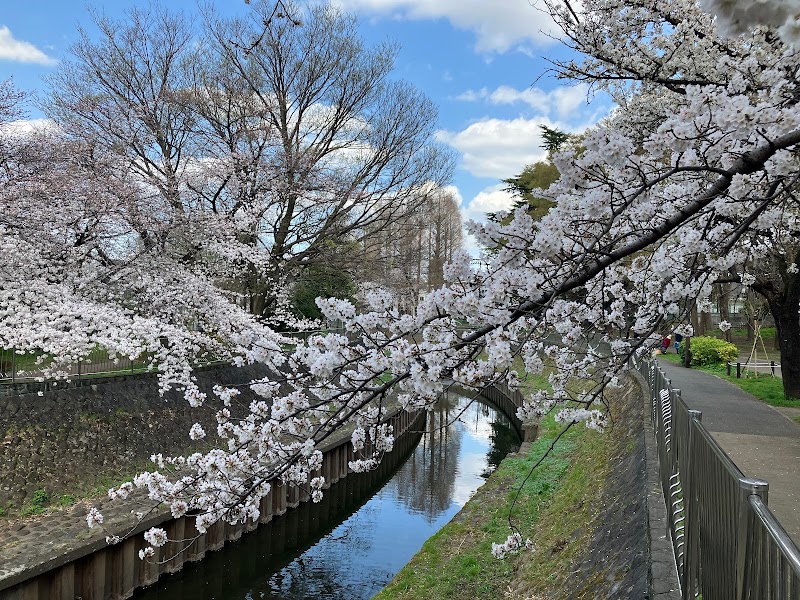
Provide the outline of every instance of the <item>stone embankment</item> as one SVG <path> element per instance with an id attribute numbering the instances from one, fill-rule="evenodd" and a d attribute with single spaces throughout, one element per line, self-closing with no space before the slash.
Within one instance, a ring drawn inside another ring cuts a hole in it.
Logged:
<path id="1" fill-rule="evenodd" d="M 601 514 L 593 525 L 590 545 L 576 564 L 559 597 L 579 599 L 627 600 L 634 598 L 673 600 L 680 598 L 677 576 L 671 542 L 667 535 L 666 509 L 660 487 L 658 459 L 650 420 L 649 397 L 646 384 L 634 371 L 623 380 L 623 388 L 614 395 L 610 408 L 611 418 L 610 436 L 613 448 L 602 496 L 597 499 Z"/>
<path id="2" fill-rule="evenodd" d="M 210 396 L 207 405 L 193 410 L 179 392 L 172 391 L 160 397 L 155 373 L 109 378 L 71 388 L 49 384 L 49 390 L 40 394 L 33 392 L 15 396 L 0 395 L 0 510 L 6 514 L 14 514 L 25 508 L 37 490 L 42 490 L 51 500 L 66 496 L 81 496 L 99 486 L 109 487 L 109 482 L 129 477 L 146 465 L 152 453 L 179 454 L 203 448 L 193 446 L 187 434 L 193 423 L 199 422 L 207 432 L 216 432 L 215 415 L 221 404 L 213 399 L 213 385 L 241 386 L 237 404 L 245 408 L 256 396 L 245 384 L 266 374 L 263 368 L 252 366 L 240 368 L 218 366 L 201 369 L 197 372 L 198 385 Z"/>
<path id="3" fill-rule="evenodd" d="M 142 509 L 134 500 L 103 507 L 103 502 L 96 503 L 105 513 L 104 531 L 88 530 L 85 522 L 86 504 L 26 523 L 9 523 L 0 529 L 0 600 L 44 599 L 69 600 L 79 597 L 86 599 L 128 599 L 137 587 L 154 584 L 162 574 L 179 571 L 185 562 L 201 560 L 206 552 L 220 549 L 228 541 L 239 539 L 243 533 L 250 531 L 308 500 L 308 495 L 304 489 L 273 483 L 272 491 L 261 501 L 260 521 L 234 525 L 218 522 L 202 535 L 196 531 L 194 518 L 189 515 L 176 520 L 166 511 L 156 512 L 140 522 L 130 512 Z M 318 475 L 325 476 L 328 487 L 348 475 L 348 462 L 355 458 L 348 434 L 344 433 L 319 447 L 323 452 L 323 465 Z M 416 444 L 425 425 L 425 413 L 397 412 L 389 418 L 398 436 L 393 454 L 400 461 Z M 143 538 L 143 532 L 154 525 L 164 528 L 172 540 L 193 540 L 193 542 L 171 542 L 161 548 L 152 560 L 143 561 L 138 558 L 139 550 L 149 545 Z M 121 543 L 109 546 L 104 538 L 108 534 L 126 536 Z M 391 457 L 382 469 L 394 467 Z"/>
<path id="4" fill-rule="evenodd" d="M 658 476 L 658 461 L 652 429 L 646 384 L 634 371 L 622 379 L 622 387 L 607 394 L 610 425 L 605 434 L 610 438 L 611 452 L 605 471 L 602 493 L 592 500 L 598 507 L 597 518 L 574 531 L 568 543 L 581 539 L 585 532 L 589 531 L 589 541 L 571 566 L 571 574 L 557 589 L 531 590 L 523 577 L 509 584 L 509 597 L 530 599 L 561 598 L 573 600 L 628 600 L 634 598 L 673 600 L 679 598 L 677 576 L 671 543 L 666 534 L 667 528 L 666 513 Z M 524 443 L 519 452 L 523 455 L 528 449 Z M 553 554 L 560 550 L 553 547 Z"/>

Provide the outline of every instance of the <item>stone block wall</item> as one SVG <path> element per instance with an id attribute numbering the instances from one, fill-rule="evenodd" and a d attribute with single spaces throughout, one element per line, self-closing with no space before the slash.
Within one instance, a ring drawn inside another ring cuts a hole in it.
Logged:
<path id="1" fill-rule="evenodd" d="M 205 443 L 213 442 L 216 423 L 214 416 L 220 405 L 210 395 L 214 384 L 229 385 L 243 384 L 266 374 L 261 367 L 215 366 L 197 372 L 199 386 L 209 394 L 210 400 L 204 407 L 193 410 L 176 390 L 159 397 L 156 375 L 148 374 L 109 378 L 82 387 L 66 389 L 52 388 L 40 396 L 36 393 L 0 397 L 0 509 L 6 512 L 20 510 L 36 491 L 42 488 L 53 500 L 67 493 L 76 496 L 101 486 L 106 487 L 148 466 L 150 455 L 157 451 L 167 454 L 188 452 L 194 449 L 188 435 L 191 424 L 199 422 L 209 435 Z M 238 400 L 246 407 L 254 395 L 245 385 Z"/>

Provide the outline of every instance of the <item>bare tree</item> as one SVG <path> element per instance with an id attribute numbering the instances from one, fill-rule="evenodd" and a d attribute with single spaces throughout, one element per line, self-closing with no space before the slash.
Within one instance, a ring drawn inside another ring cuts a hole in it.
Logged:
<path id="1" fill-rule="evenodd" d="M 366 233 L 363 242 L 363 253 L 360 277 L 363 281 L 375 284 L 392 291 L 399 307 L 412 311 L 422 293 L 440 287 L 444 282 L 444 266 L 462 247 L 462 222 L 458 205 L 453 196 L 445 190 L 435 189 L 405 206 L 403 216 L 375 226 Z"/>
<path id="2" fill-rule="evenodd" d="M 358 38 L 355 19 L 329 7 L 312 8 L 302 23 L 287 13 L 298 9 L 265 1 L 258 3 L 246 20 L 222 19 L 210 13 L 204 18 L 202 39 L 191 21 L 160 7 L 130 11 L 122 22 L 95 15 L 101 36 L 96 43 L 84 32 L 73 50 L 75 61 L 65 63 L 53 79 L 47 111 L 70 134 L 112 157 L 118 176 L 136 179 L 149 194 L 146 215 L 161 222 L 162 237 L 155 239 L 149 227 L 139 231 L 143 243 L 223 274 L 218 284 L 240 294 L 242 301 L 253 314 L 267 317 L 274 312 L 279 288 L 325 257 L 329 240 L 355 241 L 370 223 L 388 221 L 425 186 L 448 179 L 453 157 L 432 141 L 437 115 L 434 105 L 410 84 L 389 80 L 397 48 L 387 43 L 370 49 Z"/>
<path id="3" fill-rule="evenodd" d="M 448 179 L 453 157 L 431 141 L 438 113 L 432 103 L 409 84 L 390 80 L 397 48 L 389 43 L 367 49 L 358 37 L 356 19 L 329 6 L 314 6 L 298 27 L 299 17 L 275 20 L 275 2 L 260 1 L 247 21 L 228 21 L 209 17 L 210 30 L 225 63 L 233 66 L 245 84 L 244 92 L 256 99 L 276 142 L 270 147 L 271 165 L 275 170 L 255 239 L 269 250 L 269 265 L 260 278 L 247 282 L 251 310 L 258 315 L 269 311 L 273 282 L 324 259 L 329 240 L 356 241 L 373 224 L 390 222 L 399 217 L 409 204 L 419 198 L 422 187 Z"/>
<path id="4" fill-rule="evenodd" d="M 428 218 L 427 222 L 428 252 L 427 250 L 428 274 L 427 281 L 428 289 L 437 288 L 444 284 L 444 265 L 453 258 L 455 252 L 461 250 L 463 241 L 462 224 L 459 207 L 452 194 L 441 192 L 434 195 L 426 205 Z"/>

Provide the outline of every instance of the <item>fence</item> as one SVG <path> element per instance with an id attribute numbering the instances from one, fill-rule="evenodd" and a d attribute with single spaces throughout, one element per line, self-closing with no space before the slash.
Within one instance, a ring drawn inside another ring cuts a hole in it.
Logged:
<path id="1" fill-rule="evenodd" d="M 655 362 L 647 361 L 637 365 L 650 387 L 651 415 L 657 442 L 662 491 L 667 505 L 670 529 L 683 599 L 702 596 L 703 600 L 800 600 L 800 551 L 768 508 L 768 482 L 746 477 L 710 435 L 702 424 L 701 412 L 689 409 Z"/>
<path id="2" fill-rule="evenodd" d="M 58 369 L 63 378 L 76 379 L 101 375 L 141 372 L 147 370 L 149 362 L 144 356 L 133 361 L 127 357 L 117 358 L 111 358 L 105 350 L 99 349 L 92 351 L 87 358 L 66 365 Z M 0 349 L 0 383 L 11 384 L 39 381 L 55 378 L 45 376 L 47 366 L 51 363 L 51 359 L 45 355 L 25 353 L 20 353 L 13 349 Z"/>
<path id="3" fill-rule="evenodd" d="M 735 372 L 736 378 L 742 378 L 743 373 L 749 371 L 756 375 L 765 374 L 769 374 L 775 378 L 777 370 L 780 376 L 781 365 L 772 361 L 754 361 L 736 362 L 727 362 L 726 367 L 727 375 L 730 376 Z"/>
<path id="4" fill-rule="evenodd" d="M 79 380 L 101 376 L 132 374 L 149 371 L 150 361 L 146 355 L 133 360 L 127 357 L 111 358 L 103 347 L 95 349 L 86 358 L 59 368 L 59 376 L 47 375 L 45 370 L 52 360 L 44 354 L 20 353 L 14 349 L 0 348 L 0 385 L 11 385 L 65 379 Z M 306 341 L 311 335 L 335 332 L 344 333 L 344 328 L 338 327 L 316 330 L 288 332 L 280 332 L 280 335 Z M 196 366 L 203 366 L 217 361 L 210 359 L 197 362 Z"/>

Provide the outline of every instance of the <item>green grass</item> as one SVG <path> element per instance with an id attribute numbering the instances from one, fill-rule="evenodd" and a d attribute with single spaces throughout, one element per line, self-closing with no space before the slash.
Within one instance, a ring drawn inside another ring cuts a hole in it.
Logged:
<path id="1" fill-rule="evenodd" d="M 669 354 L 662 354 L 658 357 L 677 364 L 681 363 L 682 360 L 680 355 L 676 354 L 671 354 L 667 353 Z"/>
<path id="2" fill-rule="evenodd" d="M 135 475 L 154 466 L 149 461 L 131 465 L 124 470 L 119 470 L 101 475 L 91 481 L 78 483 L 70 492 L 51 497 L 49 493 L 42 489 L 36 490 L 29 500 L 25 501 L 20 507 L 16 507 L 9 501 L 5 507 L 0 507 L 0 517 L 26 517 L 50 513 L 68 508 L 82 500 L 92 498 L 102 497 L 106 495 L 109 488 L 116 487 L 125 482 L 132 480 Z"/>
<path id="3" fill-rule="evenodd" d="M 58 506 L 63 507 L 68 507 L 73 505 L 77 502 L 77 498 L 71 494 L 64 494 L 58 497 L 57 502 Z"/>
<path id="4" fill-rule="evenodd" d="M 596 495 L 601 494 L 611 444 L 609 437 L 580 427 L 573 428 L 557 443 L 553 452 L 535 471 L 525 484 L 514 509 L 513 520 L 525 537 L 531 537 L 535 550 L 497 560 L 491 553 L 491 544 L 504 542 L 509 533 L 508 515 L 518 487 L 561 429 L 550 417 L 541 423 L 540 436 L 525 456 L 507 457 L 498 469 L 455 518 L 425 543 L 421 551 L 413 559 L 376 598 L 383 600 L 398 598 L 459 599 L 502 598 L 508 593 L 510 582 L 527 590 L 555 589 L 570 573 L 570 566 L 590 542 L 587 524 L 592 521 Z"/>
<path id="5" fill-rule="evenodd" d="M 781 378 L 768 375 L 750 375 L 737 379 L 734 372 L 729 376 L 725 365 L 715 364 L 699 368 L 732 383 L 768 404 L 779 407 L 800 407 L 800 400 L 790 399 L 785 396 Z"/>
<path id="6" fill-rule="evenodd" d="M 32 495 L 31 499 L 26 503 L 23 506 L 20 511 L 20 516 L 38 515 L 44 512 L 49 502 L 49 495 L 44 489 L 37 489 Z"/>

